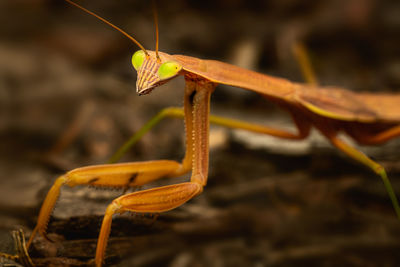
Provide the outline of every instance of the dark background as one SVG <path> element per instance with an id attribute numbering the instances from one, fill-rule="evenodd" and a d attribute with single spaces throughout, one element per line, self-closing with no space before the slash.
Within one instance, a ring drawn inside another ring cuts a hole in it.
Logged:
<path id="1" fill-rule="evenodd" d="M 150 216 L 115 216 L 105 262 L 111 266 L 400 266 L 400 227 L 381 181 L 374 173 L 335 150 L 316 132 L 305 142 L 289 142 L 239 131 L 212 127 L 209 182 L 203 194 L 178 209 L 161 215 L 155 220 Z M 0 1 L 0 247 L 2 252 L 12 252 L 11 230 L 21 228 L 29 235 L 35 224 L 41 203 L 56 177 L 66 171 L 79 166 L 104 163 L 127 138 L 164 107 L 182 105 L 184 83 L 182 77 L 159 88 L 150 95 L 140 97 L 135 94 L 136 74 L 130 64 L 131 56 L 138 48 L 123 36 L 101 22 L 62 1 L 38 0 Z M 318 1 L 283 0 L 265 1 L 159 1 L 160 51 L 219 60 L 303 83 L 300 69 L 291 51 L 292 41 L 301 40 L 307 48 L 321 85 L 334 85 L 356 91 L 385 92 L 400 92 L 400 1 L 358 0 Z M 38 266 L 86 266 L 86 262 L 93 257 L 100 223 L 107 204 L 123 192 L 78 187 L 64 189 L 48 228 L 53 244 L 38 236 L 30 252 Z M 212 113 L 292 129 L 290 119 L 273 105 L 253 93 L 220 85 L 212 97 Z M 120 0 L 79 1 L 79 3 L 133 34 L 148 49 L 153 50 L 155 46 L 154 27 L 150 3 L 146 1 Z M 169 118 L 151 131 L 124 157 L 123 162 L 156 159 L 181 159 L 183 155 L 183 122 Z M 398 196 L 400 192 L 400 141 L 394 140 L 384 146 L 360 148 L 386 167 Z M 63 146 L 55 147 L 65 131 L 76 130 L 73 138 Z M 182 181 L 177 179 L 157 182 L 144 188 Z"/>

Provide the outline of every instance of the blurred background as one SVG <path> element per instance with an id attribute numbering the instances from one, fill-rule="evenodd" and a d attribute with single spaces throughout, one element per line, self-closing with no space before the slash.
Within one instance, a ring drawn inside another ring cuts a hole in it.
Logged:
<path id="1" fill-rule="evenodd" d="M 210 134 L 210 170 L 209 181 L 204 193 L 176 210 L 162 214 L 156 220 L 152 216 L 132 215 L 115 216 L 106 257 L 106 266 L 392 266 L 400 266 L 400 227 L 380 179 L 369 170 L 338 152 L 316 133 L 303 142 L 289 142 L 236 130 L 212 127 Z M 139 49 L 122 35 L 91 16 L 60 0 L 13 0 L 0 3 L 0 252 L 13 253 L 13 241 L 9 231 L 22 228 L 28 236 L 35 225 L 40 206 L 48 190 L 58 175 L 77 167 L 103 163 L 136 131 L 162 108 L 182 105 L 184 82 L 181 77 L 159 88 L 149 95 L 138 97 L 135 92 L 136 74 L 130 63 L 132 54 Z M 304 82 L 300 69 L 291 49 L 294 42 L 299 40 L 306 46 L 320 85 L 333 85 L 356 91 L 400 93 L 400 2 L 395 0 L 356 0 L 306 1 L 292 0 L 248 1 L 241 0 L 197 1 L 158 1 L 160 51 L 218 60 L 298 82 Z M 122 194 L 122 190 L 106 190 L 83 187 L 64 188 L 48 228 L 51 243 L 38 236 L 29 252 L 37 266 L 84 266 L 93 257 L 102 216 L 108 203 Z M 286 114 L 254 93 L 219 85 L 212 97 L 212 113 L 289 129 L 294 128 Z M 155 33 L 151 7 L 148 1 L 120 0 L 81 0 L 80 4 L 104 17 L 133 35 L 150 51 L 155 48 Z M 136 161 L 158 159 L 182 159 L 184 150 L 183 121 L 168 118 L 149 133 L 125 155 L 122 161 Z M 396 192 L 400 196 L 400 141 L 394 140 L 383 146 L 359 148 L 386 167 Z M 180 182 L 189 177 L 157 182 L 142 188 Z"/>

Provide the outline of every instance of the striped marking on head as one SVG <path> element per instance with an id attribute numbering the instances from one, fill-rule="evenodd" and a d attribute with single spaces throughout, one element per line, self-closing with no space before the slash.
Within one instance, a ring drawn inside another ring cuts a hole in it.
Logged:
<path id="1" fill-rule="evenodd" d="M 170 61 L 162 62 L 160 58 L 158 58 L 154 55 L 146 56 L 143 51 L 139 50 L 133 55 L 132 60 L 132 64 L 137 71 L 137 75 L 136 90 L 139 95 L 149 94 L 154 88 L 161 85 L 165 83 L 171 79 L 177 76 L 182 69 L 182 67 L 178 62 Z"/>

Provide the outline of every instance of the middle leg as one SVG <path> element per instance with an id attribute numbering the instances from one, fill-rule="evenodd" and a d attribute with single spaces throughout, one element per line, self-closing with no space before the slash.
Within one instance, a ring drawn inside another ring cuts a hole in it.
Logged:
<path id="1" fill-rule="evenodd" d="M 297 129 L 297 132 L 291 132 L 286 130 L 255 123 L 210 114 L 209 119 L 210 123 L 233 129 L 240 129 L 256 133 L 264 134 L 280 138 L 292 140 L 302 140 L 308 136 L 310 131 L 310 126 L 306 121 L 302 120 L 295 115 L 295 112 L 289 112 Z M 115 163 L 137 142 L 150 130 L 162 120 L 167 117 L 174 118 L 184 118 L 187 113 L 184 109 L 177 107 L 169 107 L 162 110 L 152 118 L 138 131 L 127 140 L 109 160 L 109 163 Z"/>

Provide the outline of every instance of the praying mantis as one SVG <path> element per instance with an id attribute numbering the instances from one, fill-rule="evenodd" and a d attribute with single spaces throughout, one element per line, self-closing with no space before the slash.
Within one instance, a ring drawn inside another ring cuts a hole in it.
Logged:
<path id="1" fill-rule="evenodd" d="M 225 63 L 179 55 L 171 55 L 155 51 L 149 51 L 135 41 L 141 49 L 132 56 L 132 63 L 138 74 L 137 86 L 136 90 L 139 95 L 149 94 L 154 89 L 180 75 L 184 76 L 186 83 L 183 110 L 169 110 L 172 115 L 179 117 L 184 116 L 186 128 L 186 153 L 182 163 L 166 160 L 91 166 L 75 169 L 59 177 L 47 195 L 40 212 L 37 224 L 28 243 L 28 249 L 36 233 L 45 234 L 46 226 L 62 186 L 88 185 L 118 187 L 132 187 L 142 185 L 157 179 L 179 176 L 191 171 L 191 177 L 189 182 L 140 191 L 121 196 L 113 201 L 107 208 L 99 235 L 95 261 L 97 266 L 101 266 L 105 253 L 113 215 L 129 211 L 145 213 L 160 213 L 176 208 L 201 193 L 207 182 L 208 170 L 208 146 L 209 124 L 214 123 L 234 128 L 238 128 L 292 140 L 300 140 L 307 137 L 312 126 L 317 129 L 336 147 L 352 158 L 367 166 L 379 175 L 382 179 L 394 206 L 396 213 L 400 218 L 400 208 L 384 169 L 377 163 L 343 141 L 336 135 L 340 132 L 344 132 L 361 144 L 380 144 L 400 135 L 400 110 L 397 106 L 400 101 L 400 95 L 355 93 L 338 88 L 317 88 L 313 86 L 293 83 L 284 79 L 272 77 L 236 67 Z M 294 133 L 265 126 L 210 115 L 210 97 L 218 83 L 237 87 L 256 92 L 272 102 L 276 103 L 291 115 L 298 132 Z M 379 108 L 375 106 L 376 101 L 382 103 Z"/>

